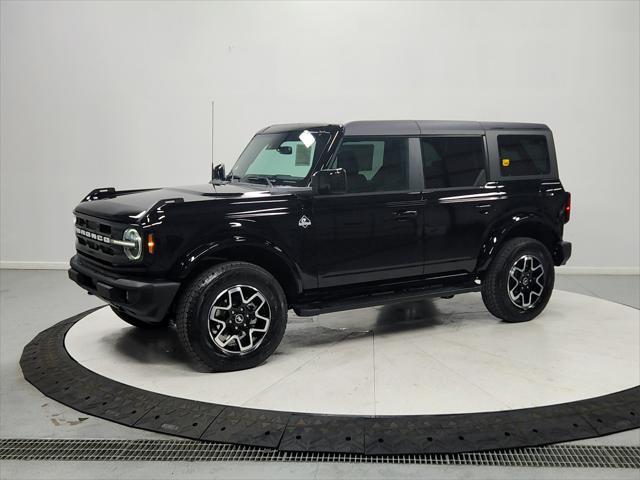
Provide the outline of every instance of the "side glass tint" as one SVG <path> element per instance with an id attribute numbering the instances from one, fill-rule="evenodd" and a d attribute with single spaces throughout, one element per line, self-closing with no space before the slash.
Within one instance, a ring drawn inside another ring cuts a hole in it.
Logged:
<path id="1" fill-rule="evenodd" d="M 369 138 L 353 137 L 348 137 L 343 140 L 332 168 L 343 168 L 347 175 L 347 192 L 352 193 L 390 191 L 398 191 L 409 190 L 409 155 L 408 138 L 390 137 L 373 137 Z"/>
<path id="2" fill-rule="evenodd" d="M 486 178 L 485 171 L 485 161 L 484 146 L 482 137 L 424 137 L 420 139 L 424 178 L 426 188 L 443 188 L 473 186 L 484 182 Z"/>
<path id="3" fill-rule="evenodd" d="M 543 135 L 499 135 L 498 139 L 500 170 L 501 175 L 507 177 L 526 176 L 548 174 L 550 171 L 550 165 L 549 152 L 546 137 Z"/>

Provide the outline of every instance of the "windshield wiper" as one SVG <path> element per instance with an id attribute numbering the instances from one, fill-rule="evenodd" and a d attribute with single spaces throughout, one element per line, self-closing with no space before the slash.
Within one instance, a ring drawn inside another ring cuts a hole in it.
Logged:
<path id="1" fill-rule="evenodd" d="M 285 184 L 296 184 L 300 179 L 300 178 L 285 174 L 277 174 L 269 176 L 268 177 L 274 184 L 276 183 Z"/>
<path id="2" fill-rule="evenodd" d="M 250 175 L 242 177 L 239 181 L 246 181 L 252 183 L 261 183 L 264 181 L 268 186 L 272 188 L 277 185 L 296 184 L 301 178 L 289 175 L 283 174 L 277 174 L 275 175 Z"/>
<path id="3" fill-rule="evenodd" d="M 271 188 L 275 187 L 271 179 L 267 176 L 245 176 L 243 178 L 252 183 L 263 183 L 259 181 L 261 180 L 265 180 L 267 184 L 270 188 Z"/>

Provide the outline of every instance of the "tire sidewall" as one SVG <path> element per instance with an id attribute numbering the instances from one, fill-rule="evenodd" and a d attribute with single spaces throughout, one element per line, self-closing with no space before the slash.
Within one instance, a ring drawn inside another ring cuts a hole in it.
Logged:
<path id="1" fill-rule="evenodd" d="M 505 258 L 501 267 L 496 276 L 496 291 L 503 310 L 507 315 L 509 322 L 521 322 L 530 320 L 534 318 L 542 312 L 546 306 L 551 296 L 553 290 L 555 279 L 555 275 L 553 261 L 546 247 L 538 241 L 532 240 L 515 249 Z M 510 270 L 516 261 L 521 257 L 526 254 L 535 256 L 542 261 L 544 272 L 544 288 L 542 296 L 533 308 L 524 310 L 513 304 L 509 296 L 507 284 Z"/>
<path id="2" fill-rule="evenodd" d="M 187 334 L 191 345 L 195 353 L 211 368 L 220 371 L 227 371 L 251 368 L 260 364 L 274 352 L 282 338 L 286 325 L 286 311 L 284 307 L 284 296 L 280 287 L 268 273 L 249 266 L 239 266 L 234 268 L 206 278 L 199 293 L 193 300 L 193 304 L 188 306 L 188 325 Z M 268 303 L 271 314 L 270 326 L 265 337 L 257 349 L 243 355 L 235 355 L 222 351 L 213 341 L 209 332 L 209 314 L 211 306 L 221 292 L 236 285 L 246 285 L 255 288 L 263 294 Z"/>

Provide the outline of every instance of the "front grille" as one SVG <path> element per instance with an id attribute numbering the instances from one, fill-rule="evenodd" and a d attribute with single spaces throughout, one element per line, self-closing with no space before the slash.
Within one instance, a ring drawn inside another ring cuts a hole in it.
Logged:
<path id="1" fill-rule="evenodd" d="M 95 221 L 85 218 L 78 216 L 76 218 L 76 226 L 83 227 L 89 230 L 99 233 L 110 235 L 112 231 L 111 225 L 106 224 L 99 221 Z"/>
<path id="2" fill-rule="evenodd" d="M 108 222 L 104 220 L 81 215 L 76 215 L 75 227 L 91 234 L 95 234 L 96 238 L 90 238 L 86 235 L 82 235 L 76 231 L 76 247 L 77 253 L 103 267 L 108 268 L 113 268 L 119 265 L 129 265 L 130 263 L 126 257 L 122 248 L 100 240 L 101 237 L 106 237 L 110 239 L 121 239 L 124 231 L 128 226 Z"/>
<path id="3" fill-rule="evenodd" d="M 72 461 L 243 461 L 266 462 L 322 462 L 443 465 L 461 465 L 515 467 L 625 468 L 634 469 L 640 468 L 640 447 L 635 446 L 573 445 L 562 444 L 541 447 L 471 453 L 367 456 L 360 454 L 340 454 L 305 452 L 287 452 L 264 448 L 186 440 L 116 440 L 18 439 L 1 439 L 0 444 L 0 460 L 49 460 Z"/>
<path id="4" fill-rule="evenodd" d="M 115 251 L 110 247 L 102 244 L 98 242 L 94 242 L 89 239 L 86 239 L 82 237 L 78 236 L 77 239 L 79 244 L 87 247 L 92 250 L 101 252 L 109 256 L 115 255 Z"/>

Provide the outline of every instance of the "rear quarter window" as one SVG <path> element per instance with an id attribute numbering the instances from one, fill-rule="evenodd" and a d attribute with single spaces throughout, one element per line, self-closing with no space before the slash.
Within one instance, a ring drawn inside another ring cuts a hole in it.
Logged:
<path id="1" fill-rule="evenodd" d="M 497 139 L 499 152 L 500 172 L 502 177 L 513 177 L 526 176 L 545 175 L 550 173 L 550 161 L 549 150 L 546 137 L 543 135 L 498 135 Z"/>

